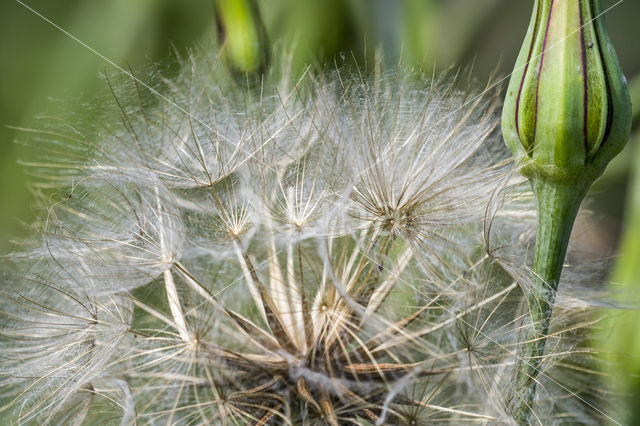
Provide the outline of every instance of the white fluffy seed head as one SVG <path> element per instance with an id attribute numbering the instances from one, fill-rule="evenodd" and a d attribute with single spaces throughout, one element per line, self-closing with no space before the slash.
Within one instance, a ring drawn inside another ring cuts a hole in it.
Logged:
<path id="1" fill-rule="evenodd" d="M 110 80 L 120 121 L 83 132 L 67 125 L 68 132 L 42 132 L 54 153 L 68 144 L 68 153 L 36 166 L 63 195 L 48 207 L 41 244 L 14 257 L 18 264 L 4 293 L 0 382 L 4 406 L 18 422 L 91 423 L 117 419 L 122 423 L 233 424 L 367 423 L 372 424 L 479 423 L 510 422 L 504 401 L 510 394 L 519 338 L 526 323 L 522 304 L 530 275 L 525 261 L 535 218 L 527 189 L 516 179 L 496 129 L 498 107 L 494 90 L 474 91 L 452 78 L 435 81 L 400 70 L 367 78 L 338 71 L 306 76 L 296 82 L 267 75 L 259 84 L 236 83 L 214 56 L 185 60 L 180 76 L 163 82 L 165 98 L 159 99 L 134 82 Z M 555 340 L 541 376 L 541 403 L 533 411 L 543 424 L 557 417 L 578 421 L 603 415 L 592 400 L 576 395 L 568 372 L 573 365 L 588 371 L 592 361 L 581 350 L 580 338 Z M 551 332 L 572 333 L 591 324 L 566 303 Z"/>

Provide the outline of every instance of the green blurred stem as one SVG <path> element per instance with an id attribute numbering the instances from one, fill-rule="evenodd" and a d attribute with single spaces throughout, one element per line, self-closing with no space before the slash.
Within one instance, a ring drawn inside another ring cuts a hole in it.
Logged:
<path id="1" fill-rule="evenodd" d="M 637 129 L 640 124 L 640 74 L 634 77 L 629 84 L 629 89 L 632 105 L 632 128 Z"/>
<path id="2" fill-rule="evenodd" d="M 590 185 L 574 181 L 565 183 L 535 175 L 531 180 L 536 197 L 538 214 L 538 226 L 533 270 L 535 274 L 529 294 L 528 301 L 531 323 L 526 332 L 526 336 L 519 349 L 516 379 L 514 393 L 511 402 L 511 410 L 515 420 L 522 425 L 529 425 L 541 363 L 544 358 L 544 351 L 556 294 L 573 225 L 580 205 Z"/>
<path id="3" fill-rule="evenodd" d="M 220 40 L 223 44 L 223 54 L 228 64 L 233 71 L 240 73 L 262 73 L 268 65 L 269 57 L 268 44 L 266 34 L 259 10 L 255 0 L 214 0 L 216 11 L 216 21 Z"/>
<path id="4" fill-rule="evenodd" d="M 636 134 L 633 147 L 636 151 L 630 156 L 632 167 L 624 224 L 624 233 L 620 249 L 620 256 L 616 264 L 612 280 L 623 285 L 620 289 L 620 306 L 632 306 L 634 309 L 618 309 L 609 316 L 610 320 L 607 324 L 604 345 L 607 349 L 604 353 L 606 364 L 613 367 L 613 374 L 609 377 L 610 385 L 617 393 L 625 398 L 626 412 L 622 412 L 623 424 L 634 425 L 640 424 L 640 309 L 640 253 L 640 182 L 640 134 Z"/>

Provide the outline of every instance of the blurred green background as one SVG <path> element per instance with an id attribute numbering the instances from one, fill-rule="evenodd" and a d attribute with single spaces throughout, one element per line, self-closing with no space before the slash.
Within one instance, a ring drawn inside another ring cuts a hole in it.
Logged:
<path id="1" fill-rule="evenodd" d="M 474 74 L 481 85 L 494 72 L 499 78 L 507 76 L 512 68 L 528 23 L 533 0 L 258 0 L 269 39 L 294 54 L 293 68 L 297 73 L 308 64 L 332 66 L 346 54 L 363 62 L 373 60 L 375 49 L 381 46 L 386 63 L 441 70 L 474 64 Z M 28 186 L 28 169 L 18 163 L 36 158 L 34 145 L 24 146 L 19 143 L 30 139 L 29 134 L 12 127 L 38 128 L 37 116 L 62 114 L 80 122 L 90 120 L 98 112 L 83 105 L 107 87 L 100 73 L 114 73 L 116 69 L 15 0 L 3 0 L 0 6 L 0 254 L 13 250 L 12 240 L 19 240 L 29 233 L 26 226 L 39 214 Z M 182 53 L 216 33 L 213 0 L 22 0 L 29 6 L 119 65 L 135 70 L 154 63 L 170 71 L 175 50 Z M 637 302 L 640 291 L 640 153 L 637 134 L 593 190 L 588 205 L 595 214 L 578 222 L 574 237 L 579 245 L 602 256 L 614 256 L 617 264 L 612 278 L 617 292 L 627 301 Z M 640 2 L 636 0 L 604 0 L 609 30 L 638 106 L 640 99 L 640 54 L 638 50 Z M 629 366 L 621 375 L 627 378 L 640 371 L 640 317 L 634 309 L 608 315 L 617 332 L 611 336 L 604 331 L 607 352 L 612 354 L 612 360 Z M 622 391 L 640 387 L 638 379 L 623 379 Z"/>

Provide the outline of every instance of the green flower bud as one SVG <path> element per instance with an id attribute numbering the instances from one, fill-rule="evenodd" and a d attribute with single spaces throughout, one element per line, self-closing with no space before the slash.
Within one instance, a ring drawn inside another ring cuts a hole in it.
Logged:
<path id="1" fill-rule="evenodd" d="M 268 45 L 262 20 L 257 6 L 254 0 L 215 0 L 216 12 L 216 20 L 220 41 L 224 44 L 223 51 L 226 61 L 233 70 L 240 73 L 261 73 L 267 65 L 269 57 Z"/>
<path id="2" fill-rule="evenodd" d="M 629 137 L 631 122 L 631 106 L 627 85 L 605 27 L 600 0 L 536 0 L 530 25 L 510 82 L 503 112 L 502 125 L 505 140 L 516 157 L 534 168 L 541 165 L 546 174 L 556 175 L 561 179 L 587 171 L 591 182 L 602 173 L 611 159 L 621 151 Z"/>
<path id="3" fill-rule="evenodd" d="M 631 127 L 631 105 L 627 85 L 604 25 L 600 0 L 536 0 L 528 31 L 511 78 L 503 110 L 502 127 L 504 138 L 532 185 L 537 201 L 538 225 L 533 270 L 534 276 L 527 290 L 531 324 L 520 347 L 512 396 L 508 399 L 508 406 L 516 422 L 521 425 L 531 424 L 531 413 L 535 398 L 537 378 L 539 374 L 555 298 L 571 232 L 580 204 L 594 180 L 601 175 L 608 163 L 621 151 L 628 139 Z"/>

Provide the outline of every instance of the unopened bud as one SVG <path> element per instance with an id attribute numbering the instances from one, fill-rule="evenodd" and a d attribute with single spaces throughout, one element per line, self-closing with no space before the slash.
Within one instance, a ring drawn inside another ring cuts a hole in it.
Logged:
<path id="1" fill-rule="evenodd" d="M 268 45 L 263 23 L 257 5 L 254 0 L 215 0 L 216 12 L 216 21 L 220 40 L 224 44 L 223 53 L 227 62 L 233 71 L 244 73 L 258 73 L 264 71 L 269 59 Z"/>
<path id="2" fill-rule="evenodd" d="M 631 106 L 627 86 L 604 24 L 600 0 L 536 0 L 531 23 L 511 78 L 503 112 L 502 125 L 505 140 L 517 158 L 546 168 L 551 173 L 573 173 L 588 166 L 595 175 L 600 175 L 608 163 L 624 146 L 629 136 L 631 121 Z"/>
<path id="3" fill-rule="evenodd" d="M 532 406 L 535 400 L 537 378 L 539 374 L 555 298 L 572 229 L 580 204 L 594 180 L 602 174 L 607 164 L 621 151 L 629 137 L 631 122 L 631 103 L 626 83 L 604 25 L 600 0 L 536 0 L 530 25 L 510 81 L 503 111 L 502 126 L 504 138 L 522 168 L 522 173 L 530 179 L 536 198 L 538 214 L 538 226 L 533 266 L 534 278 L 528 296 L 531 325 L 525 341 L 521 344 L 513 394 L 509 400 L 510 412 L 519 425 L 531 424 Z"/>

